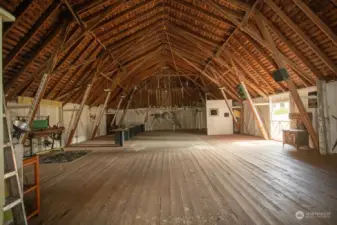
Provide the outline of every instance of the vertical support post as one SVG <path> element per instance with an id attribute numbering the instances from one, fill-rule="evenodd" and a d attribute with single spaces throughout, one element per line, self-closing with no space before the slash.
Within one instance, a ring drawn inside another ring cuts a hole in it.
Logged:
<path id="1" fill-rule="evenodd" d="M 38 90 L 34 99 L 33 104 L 29 111 L 28 115 L 28 119 L 26 122 L 30 127 L 39 108 L 40 103 L 44 93 L 47 86 L 48 81 L 50 76 L 48 73 L 45 73 L 40 83 Z M 29 133 L 25 133 L 21 136 L 20 141 L 21 145 L 22 143 L 23 145 L 27 138 Z"/>
<path id="2" fill-rule="evenodd" d="M 3 87 L 3 68 L 2 61 L 3 59 L 2 54 L 3 50 L 2 52 L 3 24 L 5 22 L 11 22 L 15 21 L 15 17 L 0 7 L 0 93 L 2 96 L 4 92 Z M 4 178 L 4 149 L 3 145 L 4 141 L 4 129 L 4 117 L 5 119 L 3 112 L 4 112 L 4 108 L 3 108 L 5 103 L 4 101 L 4 97 L 0 97 L 0 111 L 1 115 L 0 124 L 0 143 L 2 147 L 1 146 L 0 153 L 0 177 Z M 0 206 L 1 208 L 2 209 L 5 204 L 5 194 L 4 196 L 5 190 L 4 183 L 4 179 L 1 179 L 0 184 Z M 1 224 L 3 221 L 3 211 L 1 210 L 0 217 Z"/>
<path id="3" fill-rule="evenodd" d="M 299 111 L 303 122 L 310 135 L 311 138 L 315 149 L 319 150 L 319 143 L 318 136 L 312 125 L 311 121 L 303 103 L 297 91 L 296 85 L 295 85 L 290 76 L 288 78 L 288 87 L 292 97 L 294 100 L 295 104 Z M 267 26 L 263 20 L 258 15 L 257 17 L 257 24 L 264 38 L 268 43 L 273 53 L 275 61 L 279 69 L 284 69 L 287 71 L 284 63 L 279 51 L 278 50 L 267 27 Z"/>
<path id="4" fill-rule="evenodd" d="M 268 98 L 269 115 L 270 126 L 268 127 L 270 127 L 269 132 L 269 136 L 272 140 L 272 130 L 271 126 L 272 127 L 271 123 L 272 119 L 272 99 L 270 95 Z"/>
<path id="5" fill-rule="evenodd" d="M 242 85 L 244 90 L 247 97 L 247 100 L 250 106 L 253 113 L 255 119 L 262 134 L 264 139 L 268 140 L 269 138 L 268 134 L 260 116 L 255 106 L 247 89 L 244 82 L 242 81 L 241 80 L 241 85 Z"/>
<path id="6" fill-rule="evenodd" d="M 319 150 L 320 154 L 324 155 L 328 154 L 328 138 L 326 118 L 329 118 L 326 115 L 325 107 L 324 86 L 326 82 L 321 80 L 317 80 L 317 91 L 318 95 L 317 99 L 318 107 L 318 127 L 319 133 L 318 131 L 319 139 Z"/>
<path id="7" fill-rule="evenodd" d="M 119 126 L 120 126 L 124 125 L 124 121 L 126 117 L 127 111 L 132 100 L 132 98 L 137 88 L 136 86 L 132 91 L 130 95 L 127 103 L 124 109 L 123 114 L 119 122 Z"/>
<path id="8" fill-rule="evenodd" d="M 244 104 L 242 101 L 242 105 L 240 115 L 240 133 L 243 134 L 244 134 L 244 121 L 245 123 L 244 118 Z"/>
<path id="9" fill-rule="evenodd" d="M 94 139 L 95 137 L 100 123 L 103 115 L 107 106 L 107 104 L 110 99 L 111 94 L 111 90 L 108 90 L 108 93 L 105 100 L 104 104 L 100 113 L 96 121 L 95 122 L 95 123 L 92 135 L 92 137 L 90 138 Z"/>
<path id="10" fill-rule="evenodd" d="M 64 126 L 64 122 L 63 109 L 63 103 L 59 108 L 59 123 L 63 126 Z M 62 134 L 60 141 L 60 147 L 59 145 L 60 149 L 63 145 L 63 136 Z"/>
<path id="11" fill-rule="evenodd" d="M 235 117 L 231 106 L 229 105 L 227 97 L 224 90 L 224 87 L 221 87 L 219 88 L 223 96 L 227 106 L 230 112 L 234 122 L 237 127 L 239 127 L 238 121 L 237 121 L 236 117 Z"/>
<path id="12" fill-rule="evenodd" d="M 268 140 L 269 138 L 268 134 L 260 116 L 253 102 L 249 93 L 243 80 L 242 75 L 238 73 L 237 69 L 233 61 L 231 59 L 231 63 L 236 74 L 242 86 L 244 91 L 247 98 L 248 103 L 253 113 L 255 119 L 264 139 Z"/>
<path id="13" fill-rule="evenodd" d="M 117 117 L 117 115 L 119 111 L 124 98 L 125 98 L 125 96 L 121 96 L 119 102 L 115 113 L 112 121 L 111 122 L 110 127 L 112 127 Z"/>
<path id="14" fill-rule="evenodd" d="M 67 146 L 69 146 L 72 142 L 73 137 L 75 132 L 77 128 L 78 123 L 80 119 L 83 109 L 88 97 L 91 90 L 92 84 L 88 84 L 81 102 L 80 107 L 77 112 L 76 115 L 75 119 L 71 127 L 71 128 L 68 139 L 66 145 Z"/>
<path id="15" fill-rule="evenodd" d="M 0 105 L 1 109 L 0 111 L 1 115 L 0 124 L 0 129 L 1 133 L 0 138 L 0 143 L 2 146 L 0 150 L 0 158 L 1 162 L 0 171 L 0 178 L 4 177 L 4 149 L 3 145 L 4 141 L 4 113 L 4 97 L 0 96 Z M 3 61 L 2 52 L 2 35 L 3 19 L 1 14 L 0 19 L 0 69 L 0 92 L 2 96 L 4 92 L 3 87 L 3 76 L 2 59 Z M 4 179 L 1 179 L 0 182 L 0 206 L 1 208 L 2 209 L 5 204 L 5 199 L 4 194 L 5 192 Z M 0 221 L 3 221 L 3 211 L 1 210 L 0 215 Z"/>

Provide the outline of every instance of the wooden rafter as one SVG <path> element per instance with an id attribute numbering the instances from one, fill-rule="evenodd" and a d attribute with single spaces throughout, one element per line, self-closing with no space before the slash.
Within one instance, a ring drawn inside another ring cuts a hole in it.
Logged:
<path id="1" fill-rule="evenodd" d="M 292 0 L 308 17 L 312 20 L 321 31 L 325 33 L 330 40 L 337 46 L 337 36 L 318 16 L 312 11 L 308 5 L 304 2 L 300 0 Z"/>
<path id="2" fill-rule="evenodd" d="M 54 50 L 58 39 L 65 40 L 45 93 L 45 98 L 80 103 L 85 87 L 89 84 L 95 69 L 98 54 L 106 54 L 106 69 L 100 73 L 89 97 L 87 103 L 96 105 L 103 102 L 103 87 L 114 82 L 118 85 L 112 92 L 111 104 L 133 77 L 131 84 L 136 84 L 150 76 L 168 72 L 178 74 L 178 78 L 188 77 L 195 82 L 195 87 L 203 88 L 207 93 L 210 89 L 215 98 L 222 96 L 216 86 L 225 87 L 226 96 L 241 101 L 235 88 L 240 82 L 235 73 L 241 74 L 252 97 L 264 96 L 289 89 L 287 83 L 276 83 L 272 78 L 271 72 L 279 67 L 274 51 L 257 27 L 256 20 L 262 20 L 275 42 L 277 54 L 283 62 L 298 87 L 308 87 L 316 84 L 315 78 L 333 79 L 330 75 L 335 74 L 334 59 L 336 42 L 336 35 L 328 25 L 330 13 L 318 17 L 316 12 L 326 12 L 330 10 L 317 7 L 311 9 L 311 3 L 295 0 L 290 0 L 287 9 L 282 1 L 262 0 L 245 1 L 239 0 L 214 0 L 192 1 L 188 0 L 176 1 L 166 0 L 162 1 L 152 0 L 148 1 L 106 0 L 81 1 L 65 0 L 36 3 L 25 1 L 11 8 L 19 21 L 5 27 L 4 47 L 7 57 L 3 60 L 6 68 L 4 78 L 7 89 L 7 98 L 12 99 L 18 95 L 32 96 L 47 67 L 46 62 Z M 300 12 L 307 17 L 296 19 L 304 21 L 311 27 L 315 26 L 316 34 L 305 33 L 301 23 L 295 24 L 288 15 L 283 14 L 287 10 Z M 59 35 L 60 20 L 57 16 L 74 18 L 68 22 L 64 37 Z M 41 9 L 29 26 L 22 23 L 28 15 L 33 15 L 35 7 Z M 130 76 L 117 82 L 113 80 L 122 72 L 131 72 Z M 235 65 L 235 70 L 225 55 L 229 52 Z M 303 44 L 314 54 L 305 53 L 306 49 L 302 48 Z M 287 33 L 289 29 L 295 33 L 295 38 Z M 333 48 L 326 50 L 327 44 L 333 44 Z M 14 33 L 21 34 L 16 38 L 12 37 Z M 317 48 L 324 45 L 324 50 Z M 311 39 L 314 35 L 320 38 Z"/>
<path id="3" fill-rule="evenodd" d="M 264 0 L 278 15 L 285 23 L 287 23 L 289 27 L 296 32 L 299 37 L 310 47 L 325 64 L 333 71 L 335 76 L 337 76 L 337 67 L 335 63 L 330 60 L 328 56 L 317 46 L 305 32 L 300 29 L 298 25 L 289 18 L 272 0 Z"/>
<path id="4" fill-rule="evenodd" d="M 304 105 L 296 89 L 296 87 L 292 80 L 293 79 L 289 76 L 288 80 L 288 84 L 289 90 L 300 113 L 302 120 L 304 123 L 312 139 L 314 146 L 318 151 L 319 147 L 318 138 L 316 131 L 315 131 L 311 122 L 309 116 L 306 112 L 305 106 Z M 266 40 L 269 44 L 272 50 L 277 64 L 279 69 L 284 69 L 286 68 L 284 64 L 283 60 L 277 49 L 273 39 L 268 30 L 266 25 L 263 20 L 259 20 L 261 21 L 257 21 L 257 23 L 261 32 Z"/>
<path id="5" fill-rule="evenodd" d="M 26 69 L 30 67 L 46 48 L 60 33 L 66 26 L 65 22 L 64 24 L 60 24 L 51 32 L 38 50 L 34 52 L 30 59 L 27 63 L 18 73 L 13 76 L 11 80 L 5 87 L 5 92 L 7 96 L 8 99 L 10 99 L 18 93 L 21 89 L 25 83 L 22 84 L 17 86 L 11 93 L 9 93 L 9 89 L 13 87 L 13 86 L 24 72 L 26 71 Z M 29 80 L 29 78 L 27 79 L 25 80 Z"/>

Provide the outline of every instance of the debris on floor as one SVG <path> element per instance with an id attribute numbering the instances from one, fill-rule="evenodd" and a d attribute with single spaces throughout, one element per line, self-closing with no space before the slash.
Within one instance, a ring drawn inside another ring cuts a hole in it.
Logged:
<path id="1" fill-rule="evenodd" d="M 40 163 L 44 164 L 57 163 L 63 163 L 70 162 L 86 155 L 92 151 L 85 150 L 81 150 L 79 151 L 62 151 L 52 152 L 48 154 L 41 156 L 40 157 Z"/>

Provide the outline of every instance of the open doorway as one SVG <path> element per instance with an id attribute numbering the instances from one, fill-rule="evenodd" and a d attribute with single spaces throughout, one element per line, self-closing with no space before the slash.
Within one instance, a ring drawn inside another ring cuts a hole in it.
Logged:
<path id="1" fill-rule="evenodd" d="M 281 102 L 276 102 L 271 104 L 271 138 L 275 140 L 282 141 L 283 137 L 282 130 L 291 128 L 290 127 L 290 123 L 289 116 L 290 107 L 289 101 L 285 101 Z"/>

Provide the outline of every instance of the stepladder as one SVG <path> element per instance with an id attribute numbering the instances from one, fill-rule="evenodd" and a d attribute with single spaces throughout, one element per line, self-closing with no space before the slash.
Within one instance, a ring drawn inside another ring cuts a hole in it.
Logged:
<path id="1" fill-rule="evenodd" d="M 12 123 L 4 100 L 2 117 L 3 121 L 3 139 L 4 141 L 2 151 L 4 151 L 3 157 L 4 173 L 4 181 L 5 193 L 0 193 L 5 195 L 5 204 L 3 208 L 4 219 L 3 224 L 27 225 L 27 220 L 26 215 L 23 198 L 23 192 L 21 187 L 14 147 L 13 141 L 11 133 L 11 127 L 10 127 Z"/>

